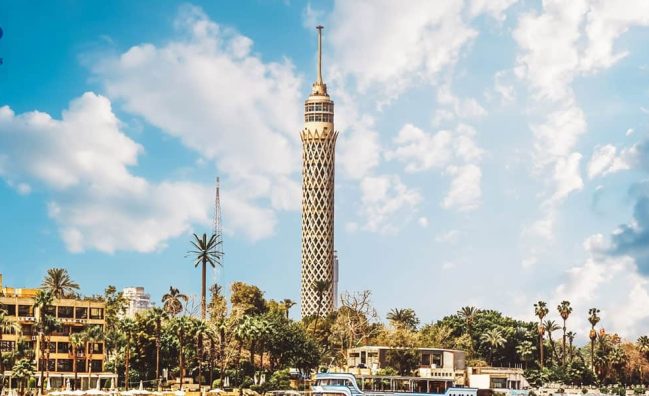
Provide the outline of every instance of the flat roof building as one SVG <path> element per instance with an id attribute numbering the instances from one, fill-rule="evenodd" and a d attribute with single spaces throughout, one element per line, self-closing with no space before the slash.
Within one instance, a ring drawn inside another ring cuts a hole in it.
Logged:
<path id="1" fill-rule="evenodd" d="M 124 298 L 128 301 L 128 306 L 124 314 L 125 317 L 134 318 L 137 313 L 148 310 L 152 307 L 151 299 L 150 298 L 150 294 L 146 293 L 144 287 L 128 287 L 123 289 L 122 293 Z"/>
<path id="2" fill-rule="evenodd" d="M 49 380 L 51 387 L 63 388 L 65 379 L 74 379 L 74 361 L 76 357 L 78 376 L 83 387 L 87 389 L 90 379 L 94 380 L 91 385 L 96 386 L 97 379 L 114 380 L 116 385 L 117 374 L 103 371 L 106 358 L 105 342 L 101 341 L 94 342 L 75 354 L 70 345 L 70 335 L 82 332 L 90 327 L 95 326 L 105 329 L 105 302 L 86 299 L 54 299 L 48 314 L 54 317 L 61 323 L 61 327 L 47 336 L 47 345 L 42 351 L 36 325 L 39 312 L 34 307 L 35 297 L 39 289 L 5 287 L 2 283 L 2 275 L 0 275 L 0 308 L 6 312 L 5 318 L 20 325 L 20 331 L 10 328 L 4 330 L 0 344 L 0 352 L 13 352 L 21 342 L 34 352 L 37 371 L 34 377 L 39 378 L 41 367 L 48 361 L 45 373 L 45 380 Z M 5 370 L 4 375 L 11 380 L 12 374 L 10 370 Z M 42 357 L 43 352 L 47 355 Z"/>

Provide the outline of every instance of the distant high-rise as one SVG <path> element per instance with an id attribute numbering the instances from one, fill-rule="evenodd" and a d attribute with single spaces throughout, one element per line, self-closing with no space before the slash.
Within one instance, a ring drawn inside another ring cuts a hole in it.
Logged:
<path id="1" fill-rule="evenodd" d="M 303 317 L 319 313 L 325 315 L 331 312 L 335 307 L 334 280 L 334 186 L 335 144 L 338 133 L 334 129 L 334 103 L 330 98 L 322 78 L 322 26 L 318 26 L 318 51 L 317 78 L 310 95 L 305 102 L 305 126 L 301 133 L 301 139 L 303 144 L 302 227 L 301 278 L 301 313 Z M 321 296 L 313 289 L 317 281 L 329 281 L 329 287 Z"/>
<path id="2" fill-rule="evenodd" d="M 147 292 L 146 294 L 144 287 L 125 287 L 122 292 L 124 297 L 128 303 L 124 316 L 130 318 L 134 318 L 138 312 L 146 311 L 152 307 L 150 296 Z"/>

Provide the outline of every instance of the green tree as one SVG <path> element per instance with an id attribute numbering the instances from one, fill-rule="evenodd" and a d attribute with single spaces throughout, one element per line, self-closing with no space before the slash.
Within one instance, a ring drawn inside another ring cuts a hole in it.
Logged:
<path id="1" fill-rule="evenodd" d="M 557 352 L 555 343 L 552 337 L 552 333 L 561 329 L 559 325 L 553 320 L 546 320 L 543 325 L 546 332 L 547 332 L 549 341 L 553 355 L 557 362 L 559 361 L 559 357 Z"/>
<path id="2" fill-rule="evenodd" d="M 51 292 L 55 298 L 59 299 L 69 297 L 73 297 L 79 288 L 78 284 L 72 280 L 67 270 L 62 268 L 49 268 L 40 288 L 42 288 Z"/>
<path id="3" fill-rule="evenodd" d="M 174 318 L 170 323 L 171 327 L 170 328 L 172 332 L 175 336 L 178 344 L 178 358 L 179 366 L 180 388 L 182 390 L 183 379 L 185 376 L 185 362 L 186 364 L 185 353 L 187 343 L 191 340 L 193 324 L 189 317 L 183 316 L 184 317 Z"/>
<path id="4" fill-rule="evenodd" d="M 473 337 L 472 326 L 477 314 L 480 312 L 476 307 L 470 306 L 465 306 L 460 309 L 457 314 L 462 319 L 463 319 L 466 325 L 466 332 L 469 336 L 471 341 Z M 473 345 L 471 342 L 471 352 L 473 352 Z"/>
<path id="5" fill-rule="evenodd" d="M 209 239 L 205 233 L 200 238 L 197 234 L 193 234 L 194 238 L 191 242 L 195 249 L 189 252 L 195 255 L 194 262 L 196 268 L 200 264 L 202 267 L 201 290 L 201 317 L 204 321 L 206 317 L 207 308 L 206 293 L 206 270 L 208 263 L 212 268 L 216 268 L 216 264 L 221 265 L 221 261 L 223 253 L 219 248 L 222 242 L 215 234 L 212 234 Z"/>
<path id="6" fill-rule="evenodd" d="M 535 314 L 539 319 L 538 333 L 539 335 L 539 364 L 540 370 L 543 370 L 544 362 L 544 351 L 543 347 L 544 341 L 544 334 L 545 330 L 543 324 L 543 320 L 545 316 L 549 313 L 546 302 L 542 301 L 538 301 L 534 306 Z"/>
<path id="7" fill-rule="evenodd" d="M 589 333 L 589 337 L 591 341 L 591 369 L 595 370 L 595 341 L 597 338 L 597 333 L 594 327 L 601 321 L 599 316 L 600 310 L 596 308 L 589 308 L 589 315 L 588 320 L 591 325 L 591 329 Z"/>
<path id="8" fill-rule="evenodd" d="M 74 333 L 69 335 L 69 341 L 70 345 L 69 349 L 69 353 L 71 356 L 73 361 L 73 365 L 74 379 L 72 385 L 72 389 L 75 390 L 77 389 L 78 377 L 78 361 L 79 357 L 83 355 L 83 349 L 85 345 L 85 338 L 83 333 Z"/>
<path id="9" fill-rule="evenodd" d="M 316 293 L 318 301 L 314 324 L 314 328 L 313 332 L 314 336 L 316 334 L 318 321 L 320 317 L 324 295 L 324 294 L 330 290 L 332 283 L 330 280 L 316 280 L 311 284 L 311 289 Z"/>
<path id="10" fill-rule="evenodd" d="M 567 329 L 566 326 L 566 322 L 573 310 L 571 306 L 569 301 L 564 300 L 556 307 L 563 321 L 563 326 L 562 349 L 562 364 L 565 368 L 566 362 L 566 333 Z"/>
<path id="11" fill-rule="evenodd" d="M 230 299 L 234 316 L 239 317 L 243 315 L 259 315 L 265 313 L 267 309 L 266 301 L 263 296 L 263 292 L 258 287 L 241 282 L 234 282 L 231 286 L 231 294 Z"/>
<path id="12" fill-rule="evenodd" d="M 286 315 L 286 319 L 289 319 L 289 312 L 292 307 L 296 305 L 296 304 L 297 303 L 290 299 L 284 299 L 283 301 L 282 299 L 282 304 L 285 310 Z"/>
<path id="13" fill-rule="evenodd" d="M 153 337 L 155 341 L 156 357 L 156 377 L 157 387 L 159 391 L 161 385 L 160 366 L 160 357 L 162 341 L 162 336 L 163 322 L 168 319 L 168 314 L 162 309 L 158 307 L 154 307 L 148 311 L 146 319 L 152 324 L 155 330 Z"/>
<path id="14" fill-rule="evenodd" d="M 495 328 L 488 331 L 481 336 L 481 341 L 489 346 L 489 361 L 492 366 L 493 364 L 493 352 L 503 347 L 507 341 L 503 335 L 500 329 Z"/>
<path id="15" fill-rule="evenodd" d="M 406 329 L 414 332 L 419 324 L 419 320 L 414 310 L 409 308 L 401 309 L 395 308 L 390 310 L 387 315 L 386 318 L 395 328 L 400 329 Z"/>
<path id="16" fill-rule="evenodd" d="M 13 377 L 17 379 L 19 383 L 19 394 L 22 396 L 26 392 L 24 392 L 28 379 L 32 377 L 36 373 L 32 362 L 28 359 L 22 359 L 17 361 L 12 368 L 12 373 Z"/>
<path id="17" fill-rule="evenodd" d="M 172 286 L 170 286 L 169 291 L 162 296 L 163 309 L 171 316 L 176 316 L 182 312 L 184 306 L 183 303 L 186 303 L 189 299 L 187 295 L 181 293 L 179 289 Z"/>
<path id="18" fill-rule="evenodd" d="M 96 325 L 94 326 L 90 326 L 85 329 L 83 333 L 83 339 L 85 343 L 85 363 L 88 376 L 88 388 L 92 387 L 90 383 L 92 368 L 92 356 L 94 352 L 94 348 L 95 344 L 99 343 L 104 341 L 104 334 L 101 326 Z"/>
<path id="19" fill-rule="evenodd" d="M 132 343 L 136 333 L 136 324 L 133 320 L 129 318 L 124 318 L 120 323 L 120 328 L 121 332 L 124 336 L 125 341 L 123 347 L 124 351 L 125 379 L 125 388 L 128 389 L 130 385 L 130 363 Z"/>
<path id="20" fill-rule="evenodd" d="M 531 341 L 525 341 L 522 342 L 516 346 L 516 351 L 520 357 L 521 361 L 525 364 L 526 371 L 528 367 L 528 362 L 533 355 L 535 350 L 536 349 Z"/>
<path id="21" fill-rule="evenodd" d="M 52 309 L 52 305 L 54 296 L 52 291 L 45 289 L 39 289 L 34 298 L 34 307 L 38 313 L 38 320 L 36 327 L 38 332 L 40 352 L 39 363 L 41 375 L 41 379 L 45 379 L 45 369 L 48 364 L 46 350 L 48 347 L 47 337 L 51 327 L 52 318 L 47 312 Z M 45 380 L 41 380 L 40 389 L 41 394 L 43 394 Z"/>

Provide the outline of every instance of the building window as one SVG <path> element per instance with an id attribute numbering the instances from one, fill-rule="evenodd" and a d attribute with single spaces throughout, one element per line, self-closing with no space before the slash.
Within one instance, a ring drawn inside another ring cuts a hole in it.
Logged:
<path id="1" fill-rule="evenodd" d="M 86 370 L 85 360 L 81 359 L 77 360 L 77 368 L 78 372 L 85 372 Z"/>
<path id="2" fill-rule="evenodd" d="M 75 310 L 75 318 L 78 319 L 87 319 L 88 317 L 88 308 L 84 307 L 76 307 Z"/>
<path id="3" fill-rule="evenodd" d="M 103 352 L 103 343 L 94 343 L 92 347 L 92 353 L 95 354 L 102 354 Z"/>
<path id="4" fill-rule="evenodd" d="M 44 313 L 47 315 L 52 316 L 56 316 L 56 307 L 54 306 L 46 306 L 44 310 Z"/>
<path id="5" fill-rule="evenodd" d="M 0 352 L 10 352 L 14 350 L 15 348 L 15 342 L 13 341 L 0 341 Z"/>
<path id="6" fill-rule="evenodd" d="M 90 319 L 103 319 L 104 315 L 104 310 L 101 308 L 91 308 L 90 311 Z"/>
<path id="7" fill-rule="evenodd" d="M 33 315 L 33 310 L 32 306 L 28 305 L 19 305 L 18 308 L 18 316 L 21 317 L 32 317 Z"/>
<path id="8" fill-rule="evenodd" d="M 102 361 L 100 360 L 92 360 L 91 363 L 91 371 L 94 372 L 101 372 L 102 370 Z"/>
<path id="9" fill-rule="evenodd" d="M 57 345 L 57 353 L 69 353 L 70 345 L 68 342 L 58 342 Z"/>
<path id="10" fill-rule="evenodd" d="M 73 363 L 72 359 L 57 359 L 56 371 L 61 372 L 72 372 L 73 370 Z"/>
<path id="11" fill-rule="evenodd" d="M 61 318 L 72 319 L 74 316 L 74 307 L 68 306 L 59 306 L 58 309 L 58 317 Z"/>
<path id="12" fill-rule="evenodd" d="M 7 317 L 8 316 L 16 316 L 16 305 L 9 305 L 5 304 L 0 307 L 6 312 Z"/>

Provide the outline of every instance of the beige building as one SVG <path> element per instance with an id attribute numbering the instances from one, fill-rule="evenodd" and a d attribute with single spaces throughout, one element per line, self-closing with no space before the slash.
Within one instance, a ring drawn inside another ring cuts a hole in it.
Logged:
<path id="1" fill-rule="evenodd" d="M 70 346 L 70 335 L 82 332 L 90 326 L 98 326 L 104 329 L 105 323 L 105 304 L 99 301 L 72 299 L 55 299 L 51 311 L 47 313 L 53 316 L 61 323 L 61 329 L 47 336 L 49 345 L 45 348 L 45 353 L 49 356 L 45 376 L 51 387 L 62 387 L 67 379 L 74 378 L 73 366 L 74 354 Z M 40 375 L 41 366 L 46 360 L 41 354 L 40 338 L 37 331 L 36 324 L 39 312 L 33 308 L 35 295 L 39 289 L 5 287 L 2 283 L 2 277 L 0 273 L 0 308 L 6 312 L 6 317 L 19 324 L 20 331 L 10 330 L 3 332 L 0 347 L 1 352 L 9 352 L 15 349 L 20 341 L 26 343 L 28 347 L 34 351 L 37 364 L 37 379 Z M 78 376 L 84 388 L 88 387 L 89 377 L 94 387 L 98 378 L 104 379 L 103 385 L 108 387 L 107 380 L 118 378 L 115 374 L 103 371 L 106 358 L 105 345 L 102 340 L 88 345 L 88 349 L 76 355 Z M 4 374 L 11 380 L 11 371 L 7 370 Z"/>
<path id="2" fill-rule="evenodd" d="M 336 299 L 334 294 L 336 278 L 334 268 L 334 188 L 335 146 L 338 133 L 334 130 L 334 104 L 327 92 L 327 87 L 322 78 L 321 35 L 322 26 L 318 26 L 318 57 L 317 78 L 312 87 L 312 91 L 305 103 L 305 128 L 300 132 L 303 145 L 302 224 L 301 265 L 301 313 L 303 317 L 319 313 L 325 315 L 333 311 Z M 328 291 L 319 296 L 313 287 L 315 281 L 328 281 L 332 283 Z"/>
<path id="3" fill-rule="evenodd" d="M 531 386 L 524 377 L 524 372 L 522 368 L 492 367 L 471 367 L 467 369 L 468 385 L 472 387 L 494 389 L 494 390 L 503 389 L 518 390 L 527 389 Z"/>
<path id="4" fill-rule="evenodd" d="M 419 377 L 428 379 L 433 381 L 432 386 L 436 389 L 445 389 L 453 384 L 460 385 L 465 385 L 465 361 L 466 355 L 465 351 L 447 349 L 429 348 L 417 348 L 419 359 L 419 367 L 416 374 Z M 378 370 L 387 367 L 388 353 L 392 348 L 384 346 L 364 346 L 349 349 L 347 353 L 347 371 L 359 376 L 369 376 L 377 374 Z"/>

